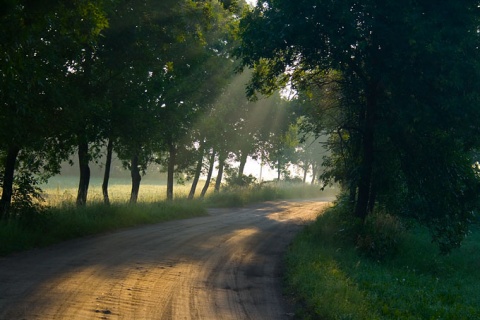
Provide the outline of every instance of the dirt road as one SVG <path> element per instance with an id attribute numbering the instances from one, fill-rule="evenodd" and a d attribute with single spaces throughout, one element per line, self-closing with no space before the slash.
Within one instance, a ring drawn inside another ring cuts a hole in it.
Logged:
<path id="1" fill-rule="evenodd" d="M 292 312 L 281 293 L 281 255 L 297 231 L 306 223 L 310 222 L 325 204 L 317 201 L 298 202 L 271 202 L 238 209 L 213 209 L 208 217 L 177 221 L 127 230 L 111 234 L 66 242 L 49 248 L 30 251 L 0 259 L 0 319 L 209 319 L 292 319 Z"/>

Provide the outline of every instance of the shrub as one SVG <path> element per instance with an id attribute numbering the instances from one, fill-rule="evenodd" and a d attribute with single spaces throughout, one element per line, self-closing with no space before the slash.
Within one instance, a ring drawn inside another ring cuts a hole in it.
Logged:
<path id="1" fill-rule="evenodd" d="M 393 255 L 398 251 L 399 245 L 405 233 L 405 229 L 404 226 L 399 218 L 384 212 L 380 212 L 371 214 L 367 217 L 362 228 L 359 229 L 359 233 L 357 237 L 356 244 L 357 248 L 363 253 L 370 257 L 378 260 L 382 260 Z"/>
<path id="2" fill-rule="evenodd" d="M 42 195 L 42 190 L 37 186 L 39 181 L 32 175 L 21 171 L 20 174 L 15 177 L 13 188 L 12 201 L 10 211 L 11 218 L 19 218 L 25 221 L 35 222 L 39 215 L 43 213 L 47 208 L 44 206 L 45 200 Z"/>
<path id="3" fill-rule="evenodd" d="M 257 180 L 254 176 L 250 174 L 251 175 L 240 175 L 242 176 L 233 175 L 229 177 L 226 178 L 227 183 L 228 187 L 232 188 L 239 187 L 247 187 L 251 186 L 255 184 Z"/>
<path id="4" fill-rule="evenodd" d="M 329 210 L 328 214 L 332 214 L 336 216 L 337 223 L 339 224 L 339 229 L 336 235 L 336 241 L 340 241 L 349 245 L 354 245 L 360 253 L 370 258 L 377 260 L 384 260 L 385 258 L 394 256 L 397 252 L 406 232 L 406 224 L 402 221 L 400 217 L 389 214 L 383 210 L 379 210 L 367 216 L 364 222 L 356 218 L 352 213 L 354 209 L 346 194 L 340 195 L 335 203 L 335 207 Z"/>
<path id="5" fill-rule="evenodd" d="M 242 193 L 238 191 L 228 190 L 230 191 L 225 191 L 217 192 L 210 194 L 207 199 L 207 205 L 214 207 L 240 207 L 245 204 L 245 200 Z"/>

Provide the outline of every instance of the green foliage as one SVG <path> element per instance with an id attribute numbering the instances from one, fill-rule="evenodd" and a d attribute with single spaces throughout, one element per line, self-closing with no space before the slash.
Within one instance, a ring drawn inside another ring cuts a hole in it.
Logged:
<path id="1" fill-rule="evenodd" d="M 0 256 L 15 252 L 37 247 L 42 247 L 65 240 L 136 226 L 206 215 L 206 206 L 221 207 L 239 207 L 251 203 L 272 200 L 295 198 L 309 198 L 321 196 L 332 197 L 334 192 L 327 193 L 319 191 L 317 187 L 293 186 L 286 184 L 277 184 L 268 186 L 257 186 L 232 190 L 228 192 L 212 193 L 203 201 L 198 200 L 187 200 L 181 197 L 173 201 L 153 202 L 142 202 L 135 205 L 125 205 L 126 200 L 118 200 L 110 205 L 100 204 L 101 199 L 83 207 L 75 207 L 72 195 L 70 200 L 50 207 L 43 207 L 35 212 L 29 207 L 28 211 L 22 209 L 20 213 L 8 220 L 0 221 Z"/>
<path id="2" fill-rule="evenodd" d="M 226 178 L 227 186 L 230 188 L 234 189 L 238 187 L 249 187 L 255 184 L 257 180 L 254 176 L 250 175 L 244 175 L 238 176 L 234 174 Z"/>
<path id="3" fill-rule="evenodd" d="M 29 172 L 21 172 L 21 174 L 17 174 L 15 178 L 12 199 L 12 204 L 10 213 L 13 217 L 22 219 L 36 221 L 36 215 L 42 214 L 46 208 L 43 206 L 44 199 L 42 196 L 42 191 L 38 186 L 38 179 L 30 174 Z"/>
<path id="4" fill-rule="evenodd" d="M 478 284 L 480 280 L 477 270 L 480 259 L 476 253 L 480 237 L 480 230 L 476 227 L 462 247 L 447 256 L 438 254 L 428 235 L 428 230 L 423 227 L 415 227 L 404 233 L 397 245 L 397 254 L 384 261 L 373 260 L 359 251 L 354 242 L 354 237 L 345 234 L 345 213 L 337 207 L 328 210 L 313 224 L 307 227 L 295 240 L 286 257 L 287 266 L 286 283 L 289 292 L 299 300 L 298 318 L 309 319 L 473 319 L 480 317 L 480 304 L 477 298 Z"/>
<path id="5" fill-rule="evenodd" d="M 374 259 L 381 260 L 392 257 L 397 253 L 405 231 L 405 228 L 402 222 L 398 217 L 382 212 L 379 213 L 375 212 L 367 217 L 362 228 L 361 228 L 357 238 L 357 248 L 368 256 Z"/>
<path id="6" fill-rule="evenodd" d="M 231 191 L 226 191 L 222 190 L 222 191 L 214 193 L 206 197 L 206 202 L 208 206 L 215 207 L 241 207 L 245 205 L 247 200 L 246 199 L 246 194 L 248 194 L 245 190 L 239 191 L 241 190 Z"/>
<path id="7" fill-rule="evenodd" d="M 255 69 L 247 91 L 253 96 L 256 92 L 268 94 L 287 83 L 298 91 L 297 100 L 305 119 L 304 129 L 313 130 L 319 135 L 326 133 L 330 135 L 328 143 L 330 154 L 323 163 L 326 169 L 322 177 L 327 182 L 339 182 L 354 205 L 351 213 L 363 220 L 375 211 L 375 207 L 386 208 L 390 214 L 413 218 L 429 227 L 433 239 L 444 253 L 459 246 L 468 233 L 473 213 L 479 206 L 480 180 L 472 168 L 474 161 L 471 155 L 480 143 L 476 122 L 479 117 L 479 62 L 476 55 L 480 38 L 478 34 L 478 3 L 474 1 L 450 2 L 434 5 L 427 1 L 418 1 L 407 6 L 395 1 L 354 0 L 350 1 L 268 0 L 260 2 L 254 10 L 246 12 L 240 24 L 241 44 L 235 51 L 243 66 Z"/>
<path id="8" fill-rule="evenodd" d="M 351 257 L 353 250 L 345 251 L 345 244 L 339 240 L 344 238 L 344 221 L 339 220 L 331 211 L 320 216 L 315 224 L 310 226 L 295 239 L 287 254 L 285 259 L 287 267 L 286 274 L 286 283 L 288 292 L 297 300 L 297 308 L 296 313 L 300 319 L 381 319 L 372 304 L 368 301 L 366 293 L 360 289 L 357 283 L 344 271 L 343 267 L 337 259 L 337 255 Z"/>
<path id="9" fill-rule="evenodd" d="M 273 182 L 269 183 L 257 184 L 252 186 L 246 187 L 227 188 L 219 192 L 210 194 L 206 199 L 206 205 L 214 207 L 238 207 L 247 204 L 267 201 L 287 199 L 299 199 L 324 197 L 331 199 L 335 196 L 337 191 L 335 189 L 331 189 L 323 191 L 319 190 L 318 186 L 314 186 L 302 184 L 294 184 L 282 182 Z"/>
<path id="10" fill-rule="evenodd" d="M 0 37 L 0 99 L 4 107 L 0 113 L 0 153 L 10 149 L 40 156 L 33 174 L 40 170 L 49 170 L 83 146 L 85 166 L 90 161 L 97 160 L 100 147 L 107 140 L 112 142 L 117 154 L 131 168 L 143 171 L 154 158 L 154 152 L 163 152 L 168 145 L 194 144 L 186 138 L 196 119 L 212 104 L 234 69 L 227 49 L 233 44 L 236 21 L 233 14 L 241 5 L 233 1 L 223 3 L 230 11 L 225 10 L 218 1 L 154 1 L 146 0 L 124 1 L 80 0 L 71 2 L 45 1 L 40 5 L 34 1 L 12 0 L 2 4 L 0 23 L 3 31 Z M 3 192 L 2 207 L 9 208 L 8 192 Z M 87 168 L 83 167 L 82 181 L 87 181 Z M 25 196 L 34 189 L 23 190 Z"/>
<path id="11" fill-rule="evenodd" d="M 75 113 L 81 118 L 87 114 L 85 101 L 91 102 L 87 94 L 83 96 L 79 79 L 83 79 L 88 65 L 94 57 L 89 55 L 100 34 L 108 25 L 103 1 L 78 0 L 73 2 L 46 1 L 40 5 L 31 1 L 18 1 L 0 17 L 0 26 L 3 30 L 0 41 L 0 100 L 3 107 L 0 111 L 1 124 L 0 129 L 0 151 L 8 154 L 5 161 L 0 164 L 4 177 L 1 203 L 2 215 L 6 215 L 11 202 L 11 191 L 14 180 L 10 178 L 14 173 L 15 167 L 26 167 L 31 177 L 41 171 L 55 173 L 60 162 L 66 158 L 72 147 L 71 127 L 77 127 L 71 109 L 72 105 L 76 106 Z M 25 190 L 17 190 L 16 208 L 33 209 L 32 197 L 35 197 L 35 185 L 28 186 L 28 181 L 33 183 L 35 179 L 22 175 L 17 180 L 22 182 L 18 186 L 25 187 Z M 65 113 L 69 113 L 72 117 L 66 121 Z M 83 125 L 84 131 L 89 125 Z"/>

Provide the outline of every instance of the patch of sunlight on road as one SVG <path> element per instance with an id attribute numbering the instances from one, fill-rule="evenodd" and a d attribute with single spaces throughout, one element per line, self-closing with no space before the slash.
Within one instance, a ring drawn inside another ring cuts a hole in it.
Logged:
<path id="1" fill-rule="evenodd" d="M 278 222 L 295 222 L 308 223 L 314 221 L 324 210 L 330 206 L 330 203 L 321 201 L 313 201 L 307 205 L 303 204 L 298 206 L 299 207 L 291 206 L 285 210 L 282 209 L 271 214 L 267 215 L 267 218 Z"/>

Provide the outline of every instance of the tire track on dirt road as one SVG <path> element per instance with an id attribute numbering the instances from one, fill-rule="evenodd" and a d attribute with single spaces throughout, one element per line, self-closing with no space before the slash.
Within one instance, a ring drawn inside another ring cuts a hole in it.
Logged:
<path id="1" fill-rule="evenodd" d="M 291 319 L 291 310 L 281 293 L 281 256 L 296 233 L 307 223 L 311 222 L 327 203 L 319 201 L 289 202 L 284 201 L 258 204 L 238 209 L 212 209 L 209 216 L 142 227 L 99 236 L 70 241 L 44 249 L 35 250 L 0 258 L 0 319 L 195 319 Z"/>

